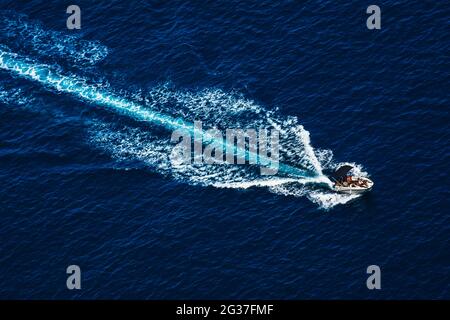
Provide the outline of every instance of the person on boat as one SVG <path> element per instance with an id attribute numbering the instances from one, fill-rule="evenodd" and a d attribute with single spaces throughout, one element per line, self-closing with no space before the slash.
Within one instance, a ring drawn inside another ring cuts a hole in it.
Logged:
<path id="1" fill-rule="evenodd" d="M 359 179 L 359 186 L 362 187 L 367 187 L 367 182 L 365 180 L 361 179 Z"/>

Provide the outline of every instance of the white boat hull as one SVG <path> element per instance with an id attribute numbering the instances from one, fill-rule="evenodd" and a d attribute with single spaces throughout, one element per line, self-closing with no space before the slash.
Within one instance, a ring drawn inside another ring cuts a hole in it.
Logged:
<path id="1" fill-rule="evenodd" d="M 338 192 L 353 194 L 358 194 L 366 192 L 371 190 L 374 184 L 375 183 L 371 180 L 367 178 L 362 177 L 358 177 L 359 180 L 362 180 L 366 182 L 366 186 L 362 187 L 355 184 L 350 183 L 348 186 L 340 185 L 336 185 L 334 186 L 334 190 Z"/>

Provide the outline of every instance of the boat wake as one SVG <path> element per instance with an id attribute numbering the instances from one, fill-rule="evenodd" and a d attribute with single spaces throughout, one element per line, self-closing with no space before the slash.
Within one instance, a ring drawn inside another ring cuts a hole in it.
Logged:
<path id="1" fill-rule="evenodd" d="M 322 173 L 326 169 L 333 169 L 342 164 L 334 162 L 332 151 L 313 148 L 308 131 L 301 125 L 296 117 L 280 116 L 278 110 L 269 110 L 235 92 L 226 92 L 219 89 L 181 90 L 169 83 L 157 86 L 146 92 L 126 93 L 114 91 L 107 83 L 97 84 L 70 72 L 64 73 L 64 67 L 55 62 L 47 63 L 38 62 L 33 58 L 16 53 L 4 44 L 0 46 L 0 68 L 14 75 L 37 82 L 50 91 L 68 94 L 92 107 L 100 107 L 138 121 L 134 125 L 124 122 L 92 118 L 89 122 L 89 143 L 95 148 L 106 152 L 119 161 L 129 163 L 136 160 L 152 170 L 185 183 L 223 188 L 247 189 L 252 188 L 264 188 L 276 194 L 297 197 L 306 197 L 325 210 L 339 204 L 343 204 L 359 196 L 357 195 L 338 194 L 330 189 L 331 181 Z M 170 140 L 170 131 L 181 129 L 191 131 L 193 120 L 202 121 L 204 128 L 266 128 L 275 129 L 280 132 L 280 162 L 283 166 L 279 176 L 260 176 L 257 166 L 224 164 L 184 164 L 173 161 L 174 144 Z M 77 40 L 85 48 L 90 48 L 91 54 L 72 55 L 72 50 L 63 49 L 65 44 L 55 40 L 55 55 L 60 59 L 67 56 L 68 61 L 76 59 L 92 64 L 105 57 L 107 49 L 97 43 L 92 44 L 84 40 Z M 34 45 L 39 59 L 39 50 L 52 51 L 51 44 L 59 34 L 45 32 L 42 28 L 34 27 L 34 43 L 46 45 Z M 13 92 L 0 84 L 0 101 L 6 104 L 11 104 L 23 98 L 20 91 Z M 10 34 L 19 28 L 14 22 L 9 21 Z M 362 170 L 360 166 L 353 164 L 358 170 Z M 366 175 L 360 171 L 359 176 Z"/>
<path id="2" fill-rule="evenodd" d="M 309 133 L 299 124 L 297 118 L 277 116 L 277 111 L 268 111 L 259 105 L 234 93 L 226 93 L 218 89 L 206 89 L 195 92 L 176 90 L 167 84 L 153 89 L 146 97 L 141 97 L 141 101 L 151 101 L 153 106 L 160 105 L 160 110 L 165 109 L 165 102 L 175 103 L 170 109 L 184 114 L 186 118 L 200 118 L 226 126 L 235 123 L 252 127 L 276 123 L 282 137 L 280 159 L 286 163 L 298 163 L 301 167 L 317 173 L 315 176 L 267 176 L 262 178 L 257 169 L 248 166 L 224 164 L 218 165 L 172 163 L 170 155 L 174 147 L 168 136 L 164 139 L 160 134 L 155 134 L 147 129 L 114 124 L 102 121 L 92 121 L 90 135 L 91 145 L 106 151 L 119 161 L 126 163 L 131 160 L 138 160 L 159 173 L 188 184 L 234 189 L 242 189 L 263 188 L 275 194 L 296 197 L 306 197 L 323 209 L 330 209 L 337 205 L 346 203 L 359 197 L 361 195 L 339 194 L 327 187 L 331 182 L 322 172 L 326 170 L 334 170 L 344 164 L 350 164 L 355 167 L 354 173 L 359 176 L 367 176 L 359 164 L 334 162 L 332 150 L 314 149 L 309 140 Z"/>

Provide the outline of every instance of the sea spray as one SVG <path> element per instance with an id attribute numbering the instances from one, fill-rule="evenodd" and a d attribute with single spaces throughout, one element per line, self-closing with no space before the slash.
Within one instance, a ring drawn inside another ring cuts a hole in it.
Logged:
<path id="1" fill-rule="evenodd" d="M 183 120 L 180 116 L 188 116 L 193 119 L 200 119 L 212 127 L 217 123 L 228 126 L 257 127 L 271 126 L 282 132 L 280 172 L 285 173 L 287 177 L 273 176 L 263 178 L 254 174 L 250 166 L 210 165 L 172 165 L 168 156 L 173 148 L 169 141 L 139 128 L 132 128 L 118 124 L 109 124 L 92 121 L 91 141 L 95 146 L 106 150 L 119 159 L 135 158 L 162 173 L 184 182 L 222 188 L 234 188 L 245 189 L 255 187 L 264 187 L 275 193 L 290 196 L 301 197 L 305 196 L 322 208 L 328 209 L 338 204 L 342 204 L 354 199 L 357 195 L 338 194 L 324 186 L 331 186 L 329 179 L 322 174 L 323 169 L 332 169 L 340 165 L 332 161 L 333 156 L 331 150 L 316 150 L 310 145 L 309 134 L 297 121 L 295 117 L 280 118 L 274 111 L 266 110 L 246 100 L 216 89 L 206 89 L 195 92 L 173 90 L 166 85 L 155 87 L 144 97 L 130 99 L 123 95 L 116 94 L 102 85 L 89 84 L 86 79 L 73 76 L 64 76 L 53 67 L 35 62 L 11 52 L 6 47 L 0 46 L 0 68 L 25 78 L 31 79 L 50 89 L 71 94 L 78 98 L 145 122 L 165 127 L 170 130 L 183 130 L 192 131 L 192 124 Z M 296 163 L 305 170 L 289 164 Z"/>
<path id="2" fill-rule="evenodd" d="M 184 131 L 195 136 L 199 134 L 205 136 L 206 140 L 214 140 L 214 136 L 208 136 L 208 134 L 198 129 L 191 123 L 187 122 L 182 119 L 163 114 L 153 110 L 146 108 L 139 104 L 116 95 L 108 91 L 86 83 L 84 79 L 80 79 L 72 76 L 64 76 L 47 65 L 30 62 L 14 53 L 0 50 L 0 68 L 13 72 L 21 76 L 38 82 L 47 87 L 63 92 L 71 94 L 86 101 L 106 107 L 120 113 L 131 117 L 137 120 L 144 121 L 161 126 L 173 131 L 175 130 Z M 321 172 L 312 172 L 284 164 L 277 164 L 276 169 L 282 173 L 299 177 L 312 177 L 317 176 Z M 216 141 L 214 142 L 218 144 L 223 144 L 224 149 L 234 148 L 229 141 Z M 268 163 L 270 167 L 273 163 L 268 159 L 258 155 L 258 163 L 263 164 Z M 237 154 L 241 153 L 246 159 L 248 151 L 237 149 Z"/>
<path id="3" fill-rule="evenodd" d="M 2 31 L 0 34 L 0 42 L 6 42 L 16 52 L 37 55 L 41 59 L 48 61 L 59 62 L 64 61 L 69 62 L 70 66 L 81 69 L 94 66 L 103 60 L 108 54 L 109 49 L 98 41 L 84 39 L 78 34 L 69 34 L 52 30 L 47 30 L 41 22 L 32 20 L 26 15 L 7 10 L 0 10 L 0 21 L 2 21 Z"/>

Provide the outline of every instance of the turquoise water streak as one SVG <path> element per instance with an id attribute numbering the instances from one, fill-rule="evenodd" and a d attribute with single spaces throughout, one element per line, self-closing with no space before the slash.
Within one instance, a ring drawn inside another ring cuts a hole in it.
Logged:
<path id="1" fill-rule="evenodd" d="M 147 122 L 164 127 L 169 130 L 179 130 L 186 131 L 193 135 L 202 135 L 208 141 L 213 141 L 214 144 L 227 150 L 235 150 L 235 154 L 239 157 L 248 158 L 253 157 L 258 159 L 258 164 L 275 169 L 282 173 L 302 178 L 309 177 L 315 177 L 321 174 L 304 170 L 285 164 L 274 164 L 270 158 L 263 156 L 250 153 L 249 151 L 238 148 L 233 144 L 215 139 L 204 131 L 198 131 L 192 123 L 146 108 L 139 104 L 120 97 L 106 90 L 85 83 L 84 80 L 71 76 L 65 76 L 60 74 L 46 65 L 28 62 L 25 58 L 21 58 L 16 54 L 0 50 L 0 68 L 6 70 L 10 71 L 23 77 L 39 82 L 45 86 L 59 91 L 71 94 L 88 102 L 103 106 L 114 111 L 131 117 L 137 120 Z"/>

